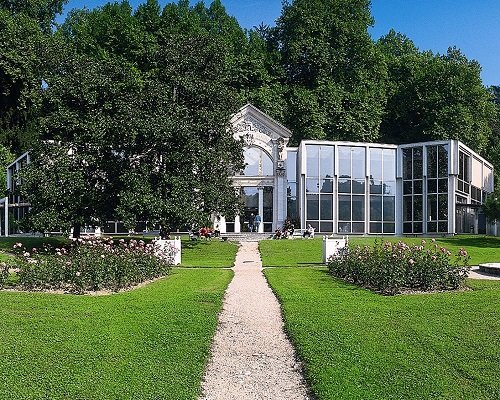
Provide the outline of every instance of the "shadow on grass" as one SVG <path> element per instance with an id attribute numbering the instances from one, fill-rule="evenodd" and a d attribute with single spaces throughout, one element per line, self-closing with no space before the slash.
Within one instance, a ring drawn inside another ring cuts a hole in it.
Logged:
<path id="1" fill-rule="evenodd" d="M 465 247 L 470 246 L 481 248 L 495 248 L 495 247 L 500 249 L 500 238 L 496 237 L 472 237 L 468 236 L 464 237 L 456 236 L 455 237 L 445 238 L 439 238 L 439 242 L 457 246 Z"/>

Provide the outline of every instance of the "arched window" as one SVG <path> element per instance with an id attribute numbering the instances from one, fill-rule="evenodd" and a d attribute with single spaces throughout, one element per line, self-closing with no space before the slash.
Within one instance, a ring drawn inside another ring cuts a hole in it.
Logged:
<path id="1" fill-rule="evenodd" d="M 244 153 L 245 168 L 242 175 L 249 176 L 273 176 L 273 162 L 267 153 L 262 150 L 262 149 L 254 147 L 250 147 L 245 150 Z"/>

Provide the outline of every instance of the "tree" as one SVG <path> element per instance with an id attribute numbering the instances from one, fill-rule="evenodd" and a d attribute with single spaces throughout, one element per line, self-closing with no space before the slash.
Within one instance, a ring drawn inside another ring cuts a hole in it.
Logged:
<path id="1" fill-rule="evenodd" d="M 373 23 L 368 0 L 297 0 L 292 3 L 285 3 L 282 13 L 277 23 L 277 34 L 286 76 L 289 97 L 288 118 L 285 122 L 295 133 L 293 140 L 297 142 L 304 138 L 373 141 L 378 139 L 378 132 L 385 95 L 383 84 L 386 72 L 382 57 L 374 45 L 366 29 Z M 311 113 L 308 117 L 303 113 Z"/>
<path id="2" fill-rule="evenodd" d="M 485 214 L 490 221 L 491 222 L 500 221 L 500 191 L 496 189 L 496 191 L 490 194 L 487 198 L 485 202 L 482 207 Z"/>
<path id="3" fill-rule="evenodd" d="M 480 65 L 475 61 L 469 61 L 457 48 L 450 48 L 446 55 L 435 55 L 430 52 L 420 52 L 406 36 L 392 31 L 378 41 L 378 46 L 385 56 L 388 67 L 388 92 L 387 104 L 381 126 L 381 133 L 384 141 L 395 143 L 403 143 L 428 140 L 457 139 L 479 152 L 484 149 L 491 133 L 490 120 L 493 110 L 490 93 L 483 87 L 480 75 Z"/>

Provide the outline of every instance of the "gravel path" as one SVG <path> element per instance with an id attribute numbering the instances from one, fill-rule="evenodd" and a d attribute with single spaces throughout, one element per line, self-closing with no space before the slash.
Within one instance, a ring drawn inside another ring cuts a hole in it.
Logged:
<path id="1" fill-rule="evenodd" d="M 226 292 L 223 309 L 219 317 L 219 324 L 212 346 L 212 355 L 206 370 L 202 388 L 201 400 L 251 399 L 296 400 L 308 400 L 305 384 L 300 372 L 300 367 L 295 358 L 294 350 L 284 332 L 279 303 L 269 287 L 262 273 L 262 265 L 256 242 L 243 242 L 237 254 L 234 269 L 235 275 Z"/>

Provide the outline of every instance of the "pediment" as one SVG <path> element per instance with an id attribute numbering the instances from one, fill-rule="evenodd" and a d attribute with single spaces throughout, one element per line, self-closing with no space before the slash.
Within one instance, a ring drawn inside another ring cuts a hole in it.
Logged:
<path id="1" fill-rule="evenodd" d="M 254 140 L 258 140 L 263 142 L 276 141 L 283 138 L 287 142 L 292 135 L 291 131 L 251 104 L 246 104 L 232 117 L 230 121 L 235 131 L 235 139 L 243 138 L 250 135 Z"/>

